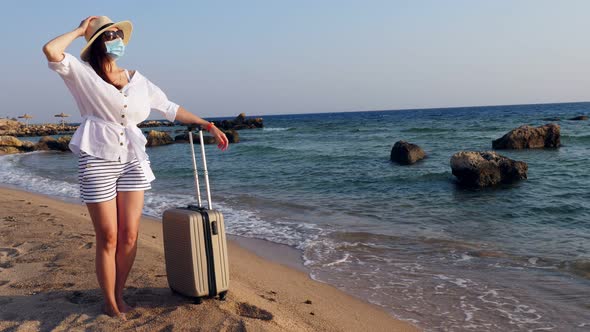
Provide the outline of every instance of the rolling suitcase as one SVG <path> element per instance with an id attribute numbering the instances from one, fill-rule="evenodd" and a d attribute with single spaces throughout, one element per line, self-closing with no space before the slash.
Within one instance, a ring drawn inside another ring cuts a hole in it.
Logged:
<path id="1" fill-rule="evenodd" d="M 199 304 L 202 297 L 212 297 L 219 296 L 220 300 L 224 300 L 228 291 L 229 279 L 227 248 L 223 214 L 219 211 L 212 209 L 210 190 L 202 130 L 198 129 L 200 138 L 203 167 L 203 171 L 207 193 L 208 208 L 203 207 L 202 203 L 191 126 L 188 131 L 193 161 L 193 168 L 198 205 L 168 209 L 164 212 L 162 217 L 165 258 L 168 283 L 172 290 L 186 296 L 195 297 Z"/>

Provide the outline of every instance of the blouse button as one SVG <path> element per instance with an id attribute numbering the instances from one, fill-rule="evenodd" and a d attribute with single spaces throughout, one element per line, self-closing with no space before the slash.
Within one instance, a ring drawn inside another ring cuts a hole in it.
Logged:
<path id="1" fill-rule="evenodd" d="M 123 126 L 124 126 L 124 123 L 123 122 L 119 123 Z"/>
<path id="2" fill-rule="evenodd" d="M 125 134 L 122 132 L 119 134 L 122 136 Z"/>
<path id="3" fill-rule="evenodd" d="M 123 143 L 121 141 L 120 145 L 123 146 Z"/>
<path id="4" fill-rule="evenodd" d="M 121 117 L 124 118 L 125 118 L 125 114 L 122 114 Z"/>
<path id="5" fill-rule="evenodd" d="M 127 108 L 127 105 L 124 105 L 124 108 Z"/>

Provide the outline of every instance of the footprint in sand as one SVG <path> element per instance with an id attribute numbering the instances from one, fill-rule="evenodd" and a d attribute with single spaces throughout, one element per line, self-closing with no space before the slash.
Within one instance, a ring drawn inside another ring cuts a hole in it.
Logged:
<path id="1" fill-rule="evenodd" d="M 80 249 L 91 249 L 93 246 L 93 242 L 89 242 L 85 244 L 83 244 L 83 245 L 78 248 Z"/>
<path id="2" fill-rule="evenodd" d="M 243 317 L 245 317 L 269 321 L 273 319 L 273 314 L 268 311 L 248 303 L 238 302 L 237 305 L 237 314 Z"/>
<path id="3" fill-rule="evenodd" d="M 17 249 L 11 248 L 0 248 L 0 258 L 9 257 L 16 257 L 19 255 L 19 251 Z"/>
<path id="4" fill-rule="evenodd" d="M 75 291 L 70 294 L 66 295 L 66 299 L 70 302 L 74 304 L 87 304 L 96 303 L 100 301 L 101 300 L 99 296 L 92 294 L 86 293 L 79 291 Z"/>
<path id="5" fill-rule="evenodd" d="M 9 283 L 11 281 L 9 280 L 0 280 L 0 287 L 1 287 Z"/>
<path id="6" fill-rule="evenodd" d="M 53 289 L 58 289 L 69 288 L 75 286 L 75 283 L 67 282 L 63 283 L 62 283 L 54 285 Z"/>
<path id="7" fill-rule="evenodd" d="M 8 262 L 4 262 L 0 263 L 0 268 L 2 269 L 6 269 L 14 267 L 14 263 L 10 261 L 6 261 Z"/>
<path id="8" fill-rule="evenodd" d="M 10 258 L 18 257 L 20 252 L 16 249 L 12 248 L 0 248 L 0 268 L 5 269 L 6 269 L 14 267 L 14 263 L 12 262 Z"/>
<path id="9" fill-rule="evenodd" d="M 265 294 L 262 294 L 258 295 L 262 298 L 272 302 L 276 302 L 276 299 L 269 296 L 263 295 Z"/>
<path id="10" fill-rule="evenodd" d="M 67 265 L 57 263 L 54 261 L 43 264 L 45 265 L 44 266 L 44 267 L 51 268 L 60 268 L 65 266 Z"/>

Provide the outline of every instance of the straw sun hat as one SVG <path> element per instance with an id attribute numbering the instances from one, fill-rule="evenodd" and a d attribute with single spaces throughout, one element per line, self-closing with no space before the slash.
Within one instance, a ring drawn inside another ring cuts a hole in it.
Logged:
<path id="1" fill-rule="evenodd" d="M 93 42 L 106 30 L 111 28 L 116 27 L 123 31 L 124 35 L 123 43 L 127 45 L 130 39 L 133 27 L 131 21 L 122 21 L 115 23 L 109 18 L 106 16 L 100 16 L 88 22 L 90 23 L 86 31 L 85 36 L 87 43 L 82 50 L 80 54 L 82 61 L 88 61 L 88 52 Z"/>

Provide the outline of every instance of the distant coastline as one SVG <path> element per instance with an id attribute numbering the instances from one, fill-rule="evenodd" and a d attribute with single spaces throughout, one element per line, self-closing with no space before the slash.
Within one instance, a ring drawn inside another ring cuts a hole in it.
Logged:
<path id="1" fill-rule="evenodd" d="M 285 116 L 313 115 L 359 113 L 382 112 L 392 112 L 441 110 L 489 108 L 518 107 L 542 106 L 561 105 L 590 104 L 590 101 L 577 101 L 569 102 L 566 101 L 562 102 L 536 103 L 499 104 L 481 105 L 472 105 L 454 106 L 428 107 L 381 109 L 352 110 L 342 111 L 310 112 L 276 114 L 254 114 L 249 116 L 253 118 L 280 117 Z M 234 116 L 226 116 L 216 117 L 212 116 L 203 118 L 215 122 L 220 122 L 224 120 L 236 119 Z M 150 122 L 156 122 L 165 123 L 170 121 L 163 119 L 154 119 L 150 120 L 147 120 L 141 123 Z M 20 121 L 14 116 L 10 116 L 6 117 L 0 117 L 0 120 L 9 120 Z M 60 124 L 56 122 L 43 122 L 39 123 L 32 123 L 29 125 L 54 124 Z M 71 122 L 67 125 L 75 126 L 79 126 L 81 122 Z M 174 125 L 182 125 L 178 122 L 174 122 Z"/>
<path id="2" fill-rule="evenodd" d="M 60 124 L 52 123 L 32 124 L 24 123 L 15 118 L 9 119 L 0 119 L 0 136 L 28 137 L 32 137 L 56 135 L 72 135 L 81 123 L 62 123 Z M 232 118 L 224 118 L 210 119 L 220 128 L 224 130 L 236 130 L 257 128 L 261 128 L 264 126 L 262 117 L 252 117 L 248 118 L 243 112 L 236 117 Z M 177 121 L 172 122 L 167 120 L 146 120 L 137 125 L 140 128 L 146 128 L 167 127 L 182 126 L 183 124 Z"/>

